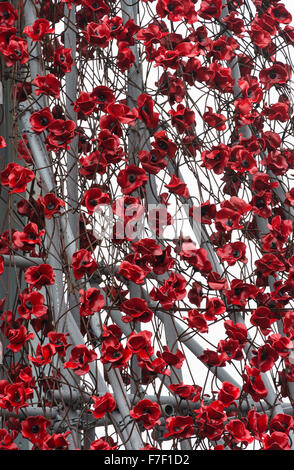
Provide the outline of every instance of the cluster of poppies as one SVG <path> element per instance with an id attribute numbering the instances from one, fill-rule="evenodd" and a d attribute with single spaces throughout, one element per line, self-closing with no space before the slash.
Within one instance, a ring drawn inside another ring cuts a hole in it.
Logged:
<path id="1" fill-rule="evenodd" d="M 31 61 L 29 45 L 41 48 L 46 74 L 38 74 L 31 80 L 19 80 L 12 86 L 11 95 L 15 103 L 38 101 L 29 118 L 30 129 L 19 138 L 16 147 L 19 163 L 9 162 L 0 174 L 1 186 L 10 195 L 17 196 L 16 215 L 26 221 L 21 229 L 10 228 L 0 233 L 0 276 L 5 270 L 4 255 L 29 255 L 32 265 L 24 271 L 25 288 L 18 289 L 15 308 L 7 309 L 6 298 L 0 300 L 1 330 L 9 354 L 20 354 L 22 359 L 9 366 L 7 376 L 0 383 L 0 408 L 17 415 L 31 404 L 34 392 L 58 389 L 65 368 L 82 381 L 99 361 L 107 370 L 116 369 L 126 387 L 137 378 L 132 375 L 134 362 L 140 372 L 140 390 L 165 376 L 171 396 L 180 402 L 189 401 L 190 412 L 166 417 L 160 402 L 141 397 L 130 407 L 129 416 L 144 431 L 151 431 L 156 446 L 156 431 L 163 427 L 163 439 L 179 440 L 197 438 L 216 450 L 245 448 L 254 443 L 264 450 L 289 450 L 294 421 L 289 413 L 270 415 L 253 408 L 244 416 L 238 412 L 239 402 L 250 400 L 257 404 L 268 397 L 268 384 L 263 373 L 275 373 L 277 398 L 291 398 L 288 384 L 294 381 L 293 341 L 294 337 L 294 311 L 291 306 L 294 289 L 293 219 L 294 188 L 288 188 L 282 201 L 278 196 L 284 189 L 280 179 L 294 170 L 294 151 L 284 137 L 293 123 L 293 111 L 290 96 L 291 66 L 278 55 L 278 48 L 294 46 L 294 29 L 291 25 L 291 15 L 280 1 L 252 0 L 256 11 L 248 22 L 242 12 L 245 7 L 243 0 L 227 0 L 228 14 L 223 15 L 223 0 L 155 0 L 143 0 L 154 13 L 154 18 L 143 27 L 130 17 L 126 22 L 113 3 L 102 0 L 79 0 L 71 2 L 44 0 L 38 3 L 38 19 L 17 31 L 19 13 L 10 2 L 0 2 L 0 50 L 7 69 L 17 70 Z M 78 286 L 77 299 L 83 336 L 87 337 L 87 344 L 70 344 L 69 333 L 55 329 L 49 298 L 57 274 L 48 262 L 45 227 L 48 220 L 55 222 L 66 207 L 66 202 L 54 188 L 35 197 L 31 187 L 40 183 L 27 133 L 42 139 L 56 169 L 75 138 L 77 142 L 77 162 L 80 181 L 80 240 L 72 258 L 64 268 L 64 275 L 71 273 Z M 91 89 L 80 89 L 70 109 L 64 109 L 64 79 L 77 64 L 72 49 L 65 47 L 64 37 L 55 34 L 55 27 L 76 4 L 77 52 L 82 65 L 101 59 L 123 80 L 137 68 L 133 45 L 138 45 L 146 63 L 158 72 L 154 93 L 148 88 L 140 90 L 131 105 L 110 82 L 94 83 Z M 189 335 L 205 337 L 220 321 L 225 334 L 212 349 L 212 342 L 197 358 L 211 370 L 233 364 L 242 369 L 240 388 L 227 381 L 205 401 L 207 390 L 197 383 L 185 384 L 186 380 L 173 381 L 173 377 L 182 372 L 188 361 L 180 348 L 166 345 L 152 330 L 158 310 L 169 318 L 178 317 Z M 41 416 L 9 417 L 0 431 L 0 449 L 16 450 L 15 438 L 19 433 L 39 450 L 69 449 L 69 432 L 53 433 L 50 420 Z M 85 285 L 101 271 L 94 249 L 100 244 L 95 237 L 94 216 L 105 206 L 111 206 L 116 223 L 111 242 L 120 255 L 99 287 Z M 174 224 L 171 201 L 188 205 L 190 221 L 198 223 L 208 235 L 206 247 L 199 247 L 190 237 L 182 235 L 172 242 L 160 242 L 166 228 Z M 186 164 L 191 171 L 196 167 L 221 186 L 198 203 L 178 169 Z M 113 393 L 99 394 L 99 385 L 86 406 L 94 419 L 101 419 L 118 409 Z M 121 311 L 126 330 L 111 322 L 108 313 L 99 338 L 90 329 L 90 318 L 98 314 L 102 319 L 110 300 L 113 310 Z M 194 89 L 204 90 L 226 106 L 212 107 L 208 100 L 201 112 L 191 98 Z M 116 450 L 120 445 L 111 437 L 105 436 L 89 443 L 90 450 Z M 138 240 L 134 235 L 135 226 L 147 214 L 149 235 Z M 157 209 L 148 207 L 148 197 L 157 185 L 163 192 L 159 194 Z M 125 142 L 143 135 L 134 152 Z M 181 22 L 188 30 L 171 31 L 170 22 Z M 254 56 L 241 47 L 244 36 L 254 52 Z M 211 25 L 220 22 L 219 34 L 213 36 Z M 250 339 L 252 329 L 262 338 L 261 342 Z M 251 129 L 251 136 L 244 136 L 244 125 Z M 253 243 L 258 247 L 258 258 L 252 254 Z M 0 152 L 8 144 L 0 137 Z M 200 137 L 197 132 L 200 120 L 204 131 Z M 232 71 L 232 63 L 240 72 L 239 78 Z M 257 66 L 255 58 L 262 58 L 262 67 Z M 142 449 L 151 450 L 157 447 L 146 444 Z M 215 258 L 224 271 L 217 271 Z M 218 136 L 207 143 L 206 136 Z M 166 180 L 167 168 L 174 168 Z M 135 286 L 136 294 L 132 295 L 130 286 Z M 230 140 L 224 137 L 231 128 Z M 267 99 L 273 90 L 275 99 Z M 50 365 L 50 376 L 44 375 Z"/>

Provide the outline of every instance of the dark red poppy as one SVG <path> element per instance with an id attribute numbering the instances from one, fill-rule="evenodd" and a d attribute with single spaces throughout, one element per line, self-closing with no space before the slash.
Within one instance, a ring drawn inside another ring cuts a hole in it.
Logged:
<path id="1" fill-rule="evenodd" d="M 110 202 L 110 198 L 108 194 L 104 193 L 101 189 L 96 187 L 93 187 L 87 190 L 86 190 L 83 196 L 82 203 L 82 205 L 86 207 L 89 213 L 89 214 L 93 214 L 95 210 L 98 210 L 100 205 L 108 205 Z"/>
<path id="2" fill-rule="evenodd" d="M 243 442 L 246 444 L 248 444 L 254 441 L 254 438 L 246 427 L 244 422 L 238 419 L 231 419 L 225 426 L 225 430 L 231 435 L 235 442 Z"/>
<path id="3" fill-rule="evenodd" d="M 133 409 L 130 410 L 130 415 L 134 420 L 142 423 L 145 429 L 149 430 L 155 428 L 156 424 L 160 425 L 161 421 L 160 422 L 161 412 L 160 407 L 157 403 L 152 401 L 148 399 L 143 399 L 138 402 Z"/>
<path id="4" fill-rule="evenodd" d="M 218 400 L 219 400 L 227 407 L 229 406 L 236 400 L 240 397 L 240 389 L 229 382 L 225 381 L 222 383 L 222 387 L 218 395 Z"/>
<path id="5" fill-rule="evenodd" d="M 171 116 L 171 122 L 172 124 L 176 129 L 179 134 L 183 134 L 185 132 L 189 132 L 193 127 L 196 123 L 195 122 L 195 112 L 187 108 L 183 105 L 182 104 L 178 104 L 177 109 L 176 111 L 172 109 L 172 110 L 168 111 Z"/>
<path id="6" fill-rule="evenodd" d="M 112 395 L 113 394 L 107 393 L 105 395 L 97 397 L 98 396 L 91 396 L 91 398 L 94 402 L 94 409 L 92 410 L 91 411 L 94 417 L 97 419 L 104 417 L 106 413 L 110 413 L 115 410 L 116 406 L 116 402 Z"/>
<path id="7" fill-rule="evenodd" d="M 188 318 L 183 317 L 184 320 L 188 320 L 188 325 L 189 327 L 197 330 L 201 333 L 207 333 L 208 331 L 208 327 L 207 322 L 205 316 L 196 309 L 193 309 L 188 311 Z"/>
<path id="8" fill-rule="evenodd" d="M 62 212 L 61 211 L 62 207 L 65 207 L 65 202 L 61 199 L 57 197 L 54 193 L 48 193 L 43 196 L 39 196 L 38 201 L 37 201 L 44 214 L 45 218 L 50 219 L 51 219 L 54 214 L 58 214 Z"/>
<path id="9" fill-rule="evenodd" d="M 224 172 L 224 170 L 228 163 L 230 156 L 230 148 L 224 144 L 221 144 L 217 146 L 213 146 L 211 150 L 206 150 L 201 153 L 201 158 L 203 162 L 203 166 L 204 166 L 209 170 L 213 170 L 215 174 L 220 174 Z"/>
<path id="10" fill-rule="evenodd" d="M 32 26 L 27 26 L 23 29 L 23 33 L 27 35 L 32 41 L 41 41 L 46 34 L 50 34 L 54 33 L 54 28 L 50 28 L 50 24 L 48 20 L 44 18 L 37 18 L 39 19 L 35 20 Z"/>
<path id="11" fill-rule="evenodd" d="M 152 332 L 144 330 L 138 333 L 132 332 L 129 336 L 126 345 L 129 350 L 134 354 L 136 354 L 139 359 L 148 361 L 153 354 L 153 349 L 151 345 Z"/>
<path id="12" fill-rule="evenodd" d="M 45 300 L 44 296 L 40 292 L 36 291 L 28 292 L 25 291 L 21 294 L 19 294 L 19 300 L 20 304 L 17 310 L 19 315 L 27 320 L 31 320 L 31 315 L 33 315 L 37 318 L 43 317 L 47 313 L 47 309 L 44 304 Z"/>
<path id="13" fill-rule="evenodd" d="M 101 294 L 99 289 L 93 287 L 86 290 L 82 289 L 79 291 L 80 297 L 80 315 L 85 317 L 86 316 L 92 315 L 96 312 L 99 312 L 103 307 L 105 302 L 104 300 L 104 296 Z"/>
<path id="14" fill-rule="evenodd" d="M 176 416 L 167 418 L 165 422 L 167 431 L 164 433 L 164 437 L 167 438 L 171 437 L 175 439 L 180 438 L 189 438 L 195 434 L 193 423 L 193 418 L 190 416 Z"/>
<path id="15" fill-rule="evenodd" d="M 164 186 L 170 191 L 170 192 L 178 195 L 186 199 L 189 197 L 189 191 L 186 184 L 179 178 L 174 174 L 173 175 L 172 173 L 170 182 Z"/>
<path id="16" fill-rule="evenodd" d="M 124 195 L 129 195 L 137 189 L 141 187 L 147 183 L 148 177 L 144 170 L 134 165 L 128 165 L 125 169 L 120 171 L 117 177 L 117 182 L 121 188 Z"/>
<path id="17" fill-rule="evenodd" d="M 89 349 L 83 344 L 76 346 L 72 348 L 69 360 L 63 364 L 63 367 L 66 368 L 72 369 L 76 375 L 80 376 L 84 375 L 88 373 L 90 369 L 89 363 L 94 361 L 97 359 L 97 355 L 94 351 Z"/>
<path id="18" fill-rule="evenodd" d="M 118 446 L 110 444 L 103 439 L 97 439 L 90 444 L 89 450 L 96 450 L 94 451 L 101 450 L 116 450 Z"/>
<path id="19" fill-rule="evenodd" d="M 63 73 L 69 73 L 71 70 L 74 63 L 71 53 L 72 49 L 65 48 L 61 46 L 61 47 L 56 48 L 54 51 L 54 57 L 53 64 L 55 68 L 59 71 Z"/>
<path id="20" fill-rule="evenodd" d="M 149 295 L 151 299 L 159 301 L 164 309 L 169 310 L 173 306 L 176 301 L 181 300 L 186 297 L 186 287 L 187 283 L 183 275 L 173 272 L 160 288 L 154 288 L 150 291 Z"/>
<path id="21" fill-rule="evenodd" d="M 73 254 L 72 261 L 72 267 L 74 275 L 76 279 L 80 279 L 86 274 L 91 275 L 97 270 L 98 266 L 97 261 L 93 258 L 93 254 L 89 251 L 84 249 L 81 249 Z"/>
<path id="22" fill-rule="evenodd" d="M 55 280 L 55 274 L 52 267 L 48 264 L 41 264 L 38 266 L 32 266 L 26 269 L 24 278 L 26 283 L 30 285 L 32 288 L 39 289 L 46 285 L 50 285 L 54 284 Z"/>
<path id="23" fill-rule="evenodd" d="M 28 354 L 28 358 L 35 366 L 40 367 L 51 363 L 52 358 L 56 353 L 56 349 L 54 345 L 50 343 L 47 344 L 43 346 L 39 343 L 36 348 L 36 356 L 34 357 Z"/>
<path id="24" fill-rule="evenodd" d="M 66 439 L 66 438 L 70 433 L 71 435 L 71 431 L 68 431 L 63 434 L 59 433 L 54 433 L 43 440 L 41 447 L 42 450 L 68 450 L 69 448 L 70 443 Z"/>
<path id="25" fill-rule="evenodd" d="M 122 303 L 121 308 L 122 312 L 126 314 L 126 316 L 122 318 L 124 322 L 137 321 L 146 323 L 152 320 L 153 314 L 152 310 L 148 306 L 147 301 L 141 298 L 134 297 L 128 300 L 127 300 Z"/>
<path id="26" fill-rule="evenodd" d="M 50 425 L 50 421 L 39 414 L 38 416 L 33 416 L 29 417 L 22 421 L 21 426 L 21 432 L 23 437 L 30 440 L 34 444 L 41 445 L 44 440 L 48 435 L 47 429 Z"/>
<path id="27" fill-rule="evenodd" d="M 123 261 L 119 266 L 118 273 L 119 276 L 122 276 L 128 280 L 130 280 L 135 283 L 138 284 L 142 284 L 145 282 L 145 278 L 146 274 L 142 268 L 127 261 Z"/>
<path id="28" fill-rule="evenodd" d="M 54 74 L 50 73 L 46 75 L 41 77 L 38 73 L 36 76 L 37 77 L 33 79 L 33 83 L 35 86 L 34 93 L 38 96 L 42 94 L 51 96 L 59 100 L 60 94 L 61 83 L 60 81 Z"/>
<path id="29" fill-rule="evenodd" d="M 275 431 L 270 434 L 269 436 L 267 433 L 264 437 L 263 442 L 263 450 L 277 450 L 281 451 L 290 450 L 289 437 L 287 433 Z"/>
<path id="30" fill-rule="evenodd" d="M 1 185 L 8 186 L 10 190 L 9 194 L 16 193 L 21 193 L 26 191 L 27 183 L 31 182 L 35 177 L 34 172 L 31 170 L 15 163 L 8 163 L 5 170 L 1 171 Z"/>
<path id="31" fill-rule="evenodd" d="M 89 116 L 95 111 L 96 105 L 96 101 L 95 97 L 88 92 L 81 92 L 74 104 L 73 109 L 75 112 L 79 113 L 79 117 L 82 118 Z"/>
<path id="32" fill-rule="evenodd" d="M 2 48 L 1 52 L 2 52 L 7 67 L 13 67 L 18 61 L 20 64 L 24 64 L 29 61 L 28 47 L 27 43 L 24 39 L 19 37 L 15 35 L 11 35 L 9 39 L 8 43 L 5 48 Z"/>
<path id="33" fill-rule="evenodd" d="M 8 346 L 6 347 L 15 353 L 21 350 L 26 342 L 34 338 L 34 334 L 32 333 L 28 333 L 27 328 L 23 325 L 20 324 L 19 327 L 12 328 L 8 328 L 6 335 L 9 342 Z"/>
<path id="34" fill-rule="evenodd" d="M 133 353 L 128 349 L 123 347 L 121 343 L 118 343 L 114 346 L 109 345 L 107 346 L 103 345 L 101 350 L 102 354 L 100 360 L 102 364 L 111 364 L 111 368 L 120 368 L 125 367 L 128 363 Z"/>

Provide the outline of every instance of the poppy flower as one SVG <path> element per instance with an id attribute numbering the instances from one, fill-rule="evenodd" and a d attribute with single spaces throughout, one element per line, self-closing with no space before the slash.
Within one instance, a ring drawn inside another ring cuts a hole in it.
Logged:
<path id="1" fill-rule="evenodd" d="M 229 406 L 236 400 L 240 397 L 240 389 L 232 384 L 226 381 L 222 382 L 222 387 L 218 395 L 218 400 L 219 400 L 227 407 Z"/>
<path id="2" fill-rule="evenodd" d="M 51 96 L 59 100 L 60 94 L 61 83 L 60 81 L 54 74 L 50 73 L 44 76 L 40 76 L 38 73 L 35 78 L 34 78 L 32 82 L 35 86 L 34 93 L 38 96 L 42 94 L 49 96 Z"/>
<path id="3" fill-rule="evenodd" d="M 264 413 L 257 413 L 255 408 L 248 411 L 247 422 L 247 427 L 252 434 L 260 441 L 262 440 L 267 430 L 268 426 L 268 416 Z"/>
<path id="4" fill-rule="evenodd" d="M 130 48 L 128 42 L 124 41 L 119 41 L 118 46 L 117 61 L 117 65 L 120 71 L 123 73 L 130 69 L 133 65 L 135 62 L 135 56 L 133 52 Z"/>
<path id="5" fill-rule="evenodd" d="M 230 267 L 231 266 L 233 265 L 238 261 L 242 262 L 247 264 L 248 260 L 245 255 L 246 251 L 246 245 L 242 242 L 234 242 L 225 245 L 221 248 L 217 248 L 217 254 L 220 258 L 222 261 L 226 261 Z"/>
<path id="6" fill-rule="evenodd" d="M 271 420 L 269 424 L 269 428 L 271 433 L 276 432 L 281 432 L 289 434 L 290 430 L 294 427 L 294 421 L 292 416 L 288 414 L 283 414 L 277 413 Z"/>
<path id="7" fill-rule="evenodd" d="M 51 363 L 52 358 L 56 353 L 56 349 L 54 345 L 50 343 L 43 345 L 43 346 L 39 343 L 36 348 L 36 353 L 35 357 L 28 355 L 28 358 L 35 366 L 40 367 Z"/>
<path id="8" fill-rule="evenodd" d="M 226 118 L 223 114 L 219 113 L 215 113 L 213 112 L 211 107 L 208 107 L 208 111 L 203 114 L 203 119 L 209 126 L 221 131 L 226 129 Z"/>
<path id="9" fill-rule="evenodd" d="M 176 111 L 172 109 L 172 110 L 168 111 L 171 116 L 171 122 L 172 124 L 176 129 L 179 134 L 184 134 L 182 133 L 187 132 L 192 129 L 192 127 L 196 124 L 195 121 L 195 112 L 187 108 L 183 105 L 182 104 L 178 104 L 177 109 Z"/>
<path id="10" fill-rule="evenodd" d="M 250 433 L 248 429 L 246 429 L 245 423 L 238 419 L 233 419 L 229 421 L 229 423 L 225 425 L 225 429 L 232 437 L 235 442 L 244 442 L 248 444 L 254 441 L 254 438 Z"/>
<path id="11" fill-rule="evenodd" d="M 136 354 L 139 359 L 148 361 L 153 354 L 153 349 L 150 342 L 152 336 L 152 332 L 144 330 L 137 333 L 133 332 L 129 335 L 126 346 L 133 354 Z"/>
<path id="12" fill-rule="evenodd" d="M 189 197 L 189 192 L 186 184 L 179 178 L 174 174 L 173 175 L 172 173 L 170 182 L 164 186 L 170 191 L 170 192 L 178 195 L 186 199 Z"/>
<path id="13" fill-rule="evenodd" d="M 106 111 L 107 106 L 115 101 L 115 97 L 113 92 L 110 88 L 106 86 L 101 85 L 96 87 L 95 87 L 90 94 L 93 99 L 94 97 L 97 107 L 103 111 Z"/>
<path id="14" fill-rule="evenodd" d="M 1 428 L 0 431 L 0 450 L 8 450 L 12 451 L 15 450 L 19 450 L 18 446 L 14 442 L 14 438 L 17 437 L 13 434 L 15 433 L 9 434 L 9 433 L 7 429 Z"/>
<path id="15" fill-rule="evenodd" d="M 48 106 L 38 111 L 32 113 L 30 117 L 30 121 L 31 127 L 34 132 L 40 133 L 47 129 L 49 126 L 54 120 L 54 118 Z"/>
<path id="16" fill-rule="evenodd" d="M 109 345 L 105 346 L 104 343 L 101 350 L 102 354 L 100 360 L 102 364 L 111 364 L 111 368 L 121 368 L 126 366 L 132 356 L 132 352 L 128 348 L 124 348 L 121 343 L 118 343 L 114 346 Z"/>
<path id="17" fill-rule="evenodd" d="M 198 13 L 200 17 L 207 20 L 211 20 L 215 18 L 219 18 L 221 14 L 222 10 L 222 2 L 221 0 L 217 0 L 212 2 L 209 0 L 202 0 L 201 4 L 200 5 L 200 9 Z"/>
<path id="18" fill-rule="evenodd" d="M 163 285 L 159 288 L 153 288 L 149 294 L 149 295 L 152 300 L 156 300 L 160 302 L 162 306 L 165 310 L 169 310 L 173 306 L 175 302 L 183 299 L 186 295 L 186 288 L 187 282 L 182 274 L 172 272 L 169 278 L 164 281 Z"/>
<path id="19" fill-rule="evenodd" d="M 220 144 L 217 146 L 213 146 L 210 150 L 206 150 L 201 153 L 201 158 L 204 166 L 209 170 L 213 170 L 215 174 L 220 174 L 224 172 L 224 170 L 228 163 L 230 156 L 231 151 L 228 146 L 224 144 Z"/>
<path id="20" fill-rule="evenodd" d="M 88 92 L 81 92 L 79 96 L 75 102 L 73 108 L 74 111 L 78 113 L 81 118 L 83 118 L 86 116 L 90 116 L 94 111 L 96 107 L 96 101 L 95 97 Z"/>
<path id="21" fill-rule="evenodd" d="M 263 442 L 263 450 L 277 450 L 281 451 L 290 450 L 289 437 L 287 433 L 275 431 L 270 434 L 270 435 L 266 434 L 264 437 Z"/>
<path id="22" fill-rule="evenodd" d="M 262 69 L 259 75 L 260 82 L 264 85 L 265 90 L 269 90 L 273 86 L 276 84 L 281 85 L 286 84 L 291 77 L 291 71 L 287 65 L 280 62 L 275 62 L 272 66 L 268 68 Z"/>
<path id="23" fill-rule="evenodd" d="M 80 315 L 84 317 L 85 316 L 93 315 L 95 312 L 99 312 L 103 307 L 105 302 L 104 300 L 104 296 L 101 294 L 99 289 L 93 287 L 86 290 L 82 289 L 79 291 L 80 297 Z"/>
<path id="24" fill-rule="evenodd" d="M 121 311 L 127 315 L 121 318 L 125 322 L 135 321 L 135 322 L 139 321 L 145 323 L 151 321 L 153 314 L 152 310 L 148 306 L 147 301 L 141 298 L 133 297 L 130 299 L 124 301 L 121 305 Z"/>
<path id="25" fill-rule="evenodd" d="M 154 103 L 152 99 L 149 95 L 143 93 L 139 95 L 137 99 L 138 109 L 138 117 L 144 122 L 147 127 L 152 129 L 156 127 L 158 125 L 159 117 L 159 113 L 155 113 L 153 109 L 154 107 Z"/>
<path id="26" fill-rule="evenodd" d="M 34 416 L 29 417 L 22 421 L 21 426 L 21 432 L 23 437 L 30 440 L 34 444 L 42 444 L 42 441 L 48 436 L 47 429 L 50 425 L 50 421 L 44 417 L 40 415 Z"/>
<path id="27" fill-rule="evenodd" d="M 184 354 L 178 349 L 177 349 L 176 353 L 170 351 L 168 347 L 167 346 L 163 346 L 163 352 L 157 352 L 157 357 L 162 358 L 165 362 L 167 364 L 176 368 L 177 369 L 181 369 L 185 358 Z"/>
<path id="28" fill-rule="evenodd" d="M 157 174 L 160 170 L 164 169 L 168 165 L 168 161 L 164 159 L 164 157 L 154 150 L 148 151 L 143 150 L 139 152 L 138 157 L 144 170 L 149 173 L 153 174 Z"/>
<path id="29" fill-rule="evenodd" d="M 192 309 L 188 311 L 188 316 L 187 318 L 183 317 L 184 320 L 188 320 L 188 325 L 189 327 L 194 329 L 194 328 L 201 333 L 207 333 L 208 331 L 208 327 L 207 322 L 205 316 L 196 309 Z"/>
<path id="30" fill-rule="evenodd" d="M 116 445 L 112 445 L 107 442 L 103 439 L 97 439 L 90 444 L 89 450 L 96 450 L 94 451 L 101 450 L 116 450 L 117 448 L 117 446 Z"/>
<path id="31" fill-rule="evenodd" d="M 8 186 L 11 190 L 8 194 L 17 193 L 21 193 L 26 191 L 27 183 L 31 182 L 35 177 L 35 175 L 33 171 L 29 169 L 15 163 L 8 163 L 5 169 L 1 173 L 1 185 Z"/>
<path id="32" fill-rule="evenodd" d="M 152 400 L 147 399 L 143 399 L 138 402 L 133 409 L 130 410 L 130 415 L 134 420 L 142 423 L 145 429 L 149 430 L 155 428 L 156 424 L 160 425 L 161 423 L 160 419 L 161 415 L 161 411 L 159 405 L 155 402 L 150 401 Z"/>
<path id="33" fill-rule="evenodd" d="M 111 393 L 106 393 L 105 395 L 97 397 L 98 396 L 91 396 L 91 398 L 94 402 L 94 409 L 92 410 L 91 411 L 94 417 L 97 419 L 104 417 L 106 413 L 110 413 L 115 410 L 116 406 L 116 402 L 113 397 Z"/>
<path id="34" fill-rule="evenodd" d="M 9 342 L 8 346 L 6 347 L 15 353 L 21 350 L 26 342 L 34 338 L 34 334 L 32 333 L 28 333 L 27 328 L 23 325 L 19 325 L 19 327 L 12 328 L 8 328 L 7 333 L 6 331 L 6 336 Z"/>
<path id="35" fill-rule="evenodd" d="M 95 259 L 93 259 L 93 255 L 90 251 L 83 249 L 81 249 L 73 254 L 72 259 L 72 267 L 74 275 L 76 279 L 80 279 L 86 274 L 91 275 L 97 270 L 98 266 L 98 265 Z"/>
<path id="36" fill-rule="evenodd" d="M 25 291 L 21 294 L 19 294 L 19 300 L 20 304 L 17 310 L 18 314 L 23 318 L 27 320 L 31 320 L 31 315 L 33 315 L 37 318 L 43 317 L 47 313 L 47 309 L 44 304 L 45 300 L 44 296 L 40 292 L 36 291 L 28 292 Z"/>
<path id="37" fill-rule="evenodd" d="M 142 268 L 127 261 L 123 261 L 119 266 L 118 273 L 119 276 L 122 276 L 128 280 L 130 280 L 135 283 L 138 284 L 142 284 L 145 282 L 145 278 L 146 274 Z"/>
<path id="38" fill-rule="evenodd" d="M 124 195 L 129 195 L 137 189 L 141 187 L 147 183 L 148 177 L 144 170 L 134 165 L 128 165 L 125 169 L 120 171 L 117 177 L 117 182 L 121 188 Z"/>
<path id="39" fill-rule="evenodd" d="M 62 333 L 51 331 L 47 334 L 47 336 L 50 344 L 52 348 L 52 352 L 55 348 L 56 353 L 61 357 L 65 357 L 67 348 L 71 345 L 67 343 L 67 339 L 68 333 Z"/>
<path id="40" fill-rule="evenodd" d="M 69 73 L 71 70 L 74 63 L 71 53 L 72 49 L 65 48 L 61 46 L 61 47 L 56 48 L 54 51 L 53 63 L 54 67 L 56 67 L 58 71 L 60 71 L 63 73 Z"/>
<path id="41" fill-rule="evenodd" d="M 44 18 L 38 18 L 33 24 L 32 26 L 27 26 L 23 29 L 23 33 L 27 35 L 33 41 L 41 41 L 46 34 L 50 34 L 54 33 L 54 28 L 50 28 L 50 24 L 49 21 Z"/>
<path id="42" fill-rule="evenodd" d="M 110 28 L 106 21 L 101 21 L 100 23 L 96 23 L 92 21 L 87 24 L 86 29 L 83 33 L 86 39 L 92 47 L 106 48 L 111 40 L 110 32 Z"/>
<path id="43" fill-rule="evenodd" d="M 50 220 L 54 214 L 58 214 L 61 213 L 61 208 L 65 206 L 65 202 L 61 199 L 57 197 L 54 193 L 48 193 L 43 196 L 39 196 L 38 201 L 37 201 L 44 214 L 45 218 L 49 219 Z"/>
<path id="44" fill-rule="evenodd" d="M 15 35 L 11 35 L 9 39 L 7 44 L 5 48 L 2 48 L 1 52 L 2 52 L 7 67 L 11 67 L 17 63 L 24 64 L 28 62 L 29 60 L 28 48 L 27 41 Z"/>
<path id="45" fill-rule="evenodd" d="M 18 12 L 11 3 L 7 2 L 2 2 L 0 6 L 0 25 L 3 26 L 13 26 L 18 17 Z"/>
<path id="46" fill-rule="evenodd" d="M 286 122 L 290 119 L 289 110 L 289 106 L 285 103 L 278 102 L 269 106 L 265 106 L 261 114 L 270 120 L 274 120 L 282 122 Z"/>
<path id="47" fill-rule="evenodd" d="M 90 369 L 89 363 L 95 361 L 97 358 L 97 354 L 92 350 L 88 349 L 85 345 L 81 344 L 76 346 L 72 348 L 69 360 L 63 364 L 63 367 L 66 368 L 72 369 L 76 375 L 80 376 L 84 375 L 88 373 Z"/>
<path id="48" fill-rule="evenodd" d="M 175 439 L 180 438 L 189 438 L 195 434 L 193 422 L 193 418 L 190 416 L 177 416 L 173 417 L 166 418 L 166 431 L 162 437 L 167 438 L 171 437 Z"/>
<path id="49" fill-rule="evenodd" d="M 24 251 L 31 251 L 35 249 L 35 245 L 41 245 L 43 235 L 46 234 L 44 230 L 39 231 L 38 226 L 34 223 L 29 223 L 24 227 L 23 231 L 15 231 L 13 234 L 13 240 L 15 247 Z"/>
<path id="50" fill-rule="evenodd" d="M 101 205 L 108 205 L 110 202 L 110 198 L 108 194 L 104 193 L 101 189 L 96 187 L 93 187 L 87 190 L 86 190 L 83 196 L 82 203 L 82 205 L 86 207 L 88 211 L 91 216 L 93 214 L 95 210 L 99 209 L 100 204 Z"/>
<path id="51" fill-rule="evenodd" d="M 32 287 L 30 288 L 41 289 L 43 286 L 55 284 L 54 283 L 55 274 L 52 267 L 48 264 L 41 264 L 38 266 L 32 266 L 26 269 L 24 278 L 26 283 Z"/>
<path id="52" fill-rule="evenodd" d="M 68 431 L 63 434 L 59 433 L 55 433 L 45 438 L 43 442 L 42 441 L 41 449 L 44 450 L 68 450 L 69 448 L 70 443 L 66 440 L 66 438 L 70 433 L 71 435 L 71 431 Z"/>

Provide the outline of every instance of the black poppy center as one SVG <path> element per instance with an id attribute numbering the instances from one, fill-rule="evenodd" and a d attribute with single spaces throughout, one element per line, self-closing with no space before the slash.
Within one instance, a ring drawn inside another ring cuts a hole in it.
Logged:
<path id="1" fill-rule="evenodd" d="M 89 201 L 89 205 L 93 207 L 97 205 L 97 200 L 96 199 L 92 199 Z"/>
<path id="2" fill-rule="evenodd" d="M 234 250 L 232 254 L 234 255 L 232 256 L 236 258 L 240 256 L 240 251 L 238 250 Z"/>
<path id="3" fill-rule="evenodd" d="M 271 79 L 275 79 L 277 77 L 277 73 L 273 71 L 272 70 L 269 74 L 269 76 Z"/>
<path id="4" fill-rule="evenodd" d="M 265 207 L 265 203 L 264 200 L 260 199 L 258 201 L 257 199 L 256 205 L 258 209 L 261 209 Z"/>
<path id="5" fill-rule="evenodd" d="M 29 301 L 25 303 L 25 307 L 30 310 L 32 310 L 33 306 L 32 302 Z"/>
<path id="6" fill-rule="evenodd" d="M 121 353 L 117 351 L 115 351 L 112 355 L 113 358 L 115 359 L 120 357 L 121 355 Z"/>
<path id="7" fill-rule="evenodd" d="M 130 183 L 134 183 L 136 180 L 136 175 L 134 174 L 130 174 L 128 178 L 128 179 Z"/>
<path id="8" fill-rule="evenodd" d="M 55 208 L 55 204 L 53 202 L 49 202 L 46 206 L 47 210 L 53 210 Z"/>
<path id="9" fill-rule="evenodd" d="M 166 142 L 162 140 L 158 142 L 159 147 L 164 150 L 167 150 L 168 149 L 168 145 L 167 142 Z"/>
<path id="10" fill-rule="evenodd" d="M 35 434 L 36 432 L 37 434 L 39 430 L 39 426 L 38 425 L 34 425 L 33 427 L 32 425 L 31 432 Z"/>
<path id="11" fill-rule="evenodd" d="M 249 167 L 249 162 L 247 160 L 243 160 L 241 163 L 242 167 L 247 168 Z"/>

